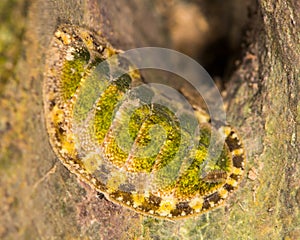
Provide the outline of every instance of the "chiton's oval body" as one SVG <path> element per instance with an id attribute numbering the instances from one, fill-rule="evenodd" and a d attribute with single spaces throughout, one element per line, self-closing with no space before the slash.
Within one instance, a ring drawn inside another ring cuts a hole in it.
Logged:
<path id="1" fill-rule="evenodd" d="M 222 203 L 237 186 L 243 172 L 245 157 L 243 147 L 237 134 L 226 124 L 214 130 L 209 123 L 198 122 L 199 134 L 196 144 L 191 144 L 193 138 L 190 129 L 192 124 L 181 125 L 182 118 L 190 119 L 189 116 L 180 115 L 164 105 L 151 102 L 155 92 L 149 89 L 135 88 L 143 84 L 140 74 L 128 60 L 119 56 L 120 51 L 113 48 L 105 39 L 91 31 L 81 27 L 66 24 L 58 27 L 55 33 L 47 55 L 44 86 L 44 103 L 46 123 L 51 144 L 58 157 L 65 166 L 93 188 L 102 193 L 111 201 L 123 205 L 143 214 L 172 219 L 191 216 L 202 213 Z M 217 159 L 209 159 L 208 150 L 212 132 L 225 137 L 225 142 Z M 142 89 L 144 94 L 137 94 Z"/>

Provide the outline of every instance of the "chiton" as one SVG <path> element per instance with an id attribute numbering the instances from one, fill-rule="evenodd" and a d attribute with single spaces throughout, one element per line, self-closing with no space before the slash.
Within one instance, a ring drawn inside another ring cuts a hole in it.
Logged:
<path id="1" fill-rule="evenodd" d="M 59 26 L 55 32 L 46 57 L 45 79 L 43 88 L 45 116 L 49 139 L 54 151 L 62 163 L 81 180 L 87 183 L 94 189 L 103 194 L 109 200 L 143 214 L 162 218 L 175 219 L 197 215 L 220 205 L 237 186 L 243 173 L 245 158 L 243 146 L 236 132 L 229 125 L 221 124 L 217 129 L 212 127 L 207 116 L 203 117 L 203 110 L 194 115 L 199 119 L 194 125 L 190 115 L 186 113 L 179 114 L 168 106 L 166 98 L 164 103 L 152 102 L 155 91 L 143 87 L 143 81 L 140 73 L 130 61 L 120 55 L 121 51 L 116 49 L 104 38 L 87 28 L 66 24 Z M 218 157 L 210 157 L 208 148 L 212 143 L 212 132 L 225 139 Z M 198 128 L 198 139 L 194 139 L 193 130 Z M 178 103 L 179 109 L 185 108 Z M 182 125 L 182 120 L 188 124 Z"/>

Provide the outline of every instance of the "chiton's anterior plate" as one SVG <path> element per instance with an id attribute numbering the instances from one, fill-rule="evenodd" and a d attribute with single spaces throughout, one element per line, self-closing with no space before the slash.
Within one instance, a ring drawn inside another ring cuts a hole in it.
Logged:
<path id="1" fill-rule="evenodd" d="M 225 124 L 215 130 L 208 122 L 203 123 L 203 111 L 197 112 L 198 119 L 195 126 L 189 122 L 193 117 L 184 113 L 180 115 L 168 106 L 166 97 L 166 104 L 159 104 L 152 101 L 155 92 L 147 88 L 136 90 L 136 86 L 144 85 L 139 72 L 130 61 L 117 55 L 122 51 L 115 49 L 102 37 L 82 27 L 64 24 L 58 27 L 55 32 L 47 55 L 44 86 L 44 102 L 46 123 L 51 144 L 60 161 L 72 172 L 94 189 L 104 194 L 107 199 L 141 213 L 157 217 L 174 219 L 196 215 L 220 205 L 237 186 L 243 173 L 245 157 L 241 142 L 234 130 Z M 212 133 L 226 138 L 217 157 L 211 157 L 208 153 Z M 194 141 L 192 134 L 194 128 L 199 130 L 198 138 Z M 184 118 L 189 124 L 181 124 Z"/>

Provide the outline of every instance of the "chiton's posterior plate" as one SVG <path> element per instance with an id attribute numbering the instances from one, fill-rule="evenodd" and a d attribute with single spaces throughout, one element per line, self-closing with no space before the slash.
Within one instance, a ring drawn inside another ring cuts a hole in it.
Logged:
<path id="1" fill-rule="evenodd" d="M 115 49 L 102 37 L 82 27 L 64 24 L 58 27 L 55 32 L 47 55 L 44 86 L 44 103 L 46 123 L 51 144 L 60 161 L 72 172 L 94 189 L 104 194 L 108 200 L 127 207 L 135 211 L 151 216 L 172 219 L 193 216 L 204 212 L 220 205 L 237 186 L 243 173 L 245 157 L 241 142 L 234 130 L 225 124 L 215 130 L 209 123 L 209 117 L 201 111 L 197 112 L 198 119 L 196 124 L 192 124 L 192 116 L 187 113 L 179 114 L 169 107 L 173 104 L 167 104 L 168 98 L 164 99 L 166 104 L 159 104 L 151 101 L 156 92 L 145 87 L 138 90 L 136 86 L 142 86 L 143 82 L 139 72 L 130 61 L 117 55 L 122 51 Z M 208 151 L 211 141 L 212 132 L 225 140 L 217 157 L 211 156 Z M 199 132 L 198 138 L 194 141 L 193 132 L 197 128 Z M 178 103 L 180 109 L 185 108 Z M 187 124 L 180 124 L 184 120 Z M 202 119 L 207 119 L 206 124 Z"/>

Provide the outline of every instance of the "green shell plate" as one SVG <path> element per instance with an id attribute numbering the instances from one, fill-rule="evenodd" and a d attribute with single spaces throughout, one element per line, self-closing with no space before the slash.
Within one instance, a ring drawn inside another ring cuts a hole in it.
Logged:
<path id="1" fill-rule="evenodd" d="M 161 104 L 150 102 L 156 93 L 144 87 L 142 94 L 137 94 L 136 87 L 144 85 L 140 73 L 129 60 L 119 57 L 120 50 L 115 49 L 102 37 L 93 32 L 82 27 L 65 24 L 58 27 L 54 34 L 46 59 L 45 78 L 43 87 L 45 116 L 50 142 L 54 151 L 62 163 L 81 180 L 87 183 L 94 189 L 104 194 L 107 199 L 140 213 L 162 218 L 174 219 L 192 216 L 200 214 L 221 204 L 237 186 L 243 173 L 245 158 L 243 146 L 235 131 L 229 126 L 224 124 L 217 129 L 213 128 L 209 122 L 208 115 L 201 111 L 197 111 L 199 135 L 196 139 L 191 135 L 195 126 L 189 122 L 193 118 L 187 113 L 179 114 L 168 106 L 173 104 Z M 226 140 L 217 158 L 209 157 L 208 150 L 213 132 Z M 182 117 L 189 123 L 182 127 Z M 178 103 L 178 109 L 184 108 Z"/>

